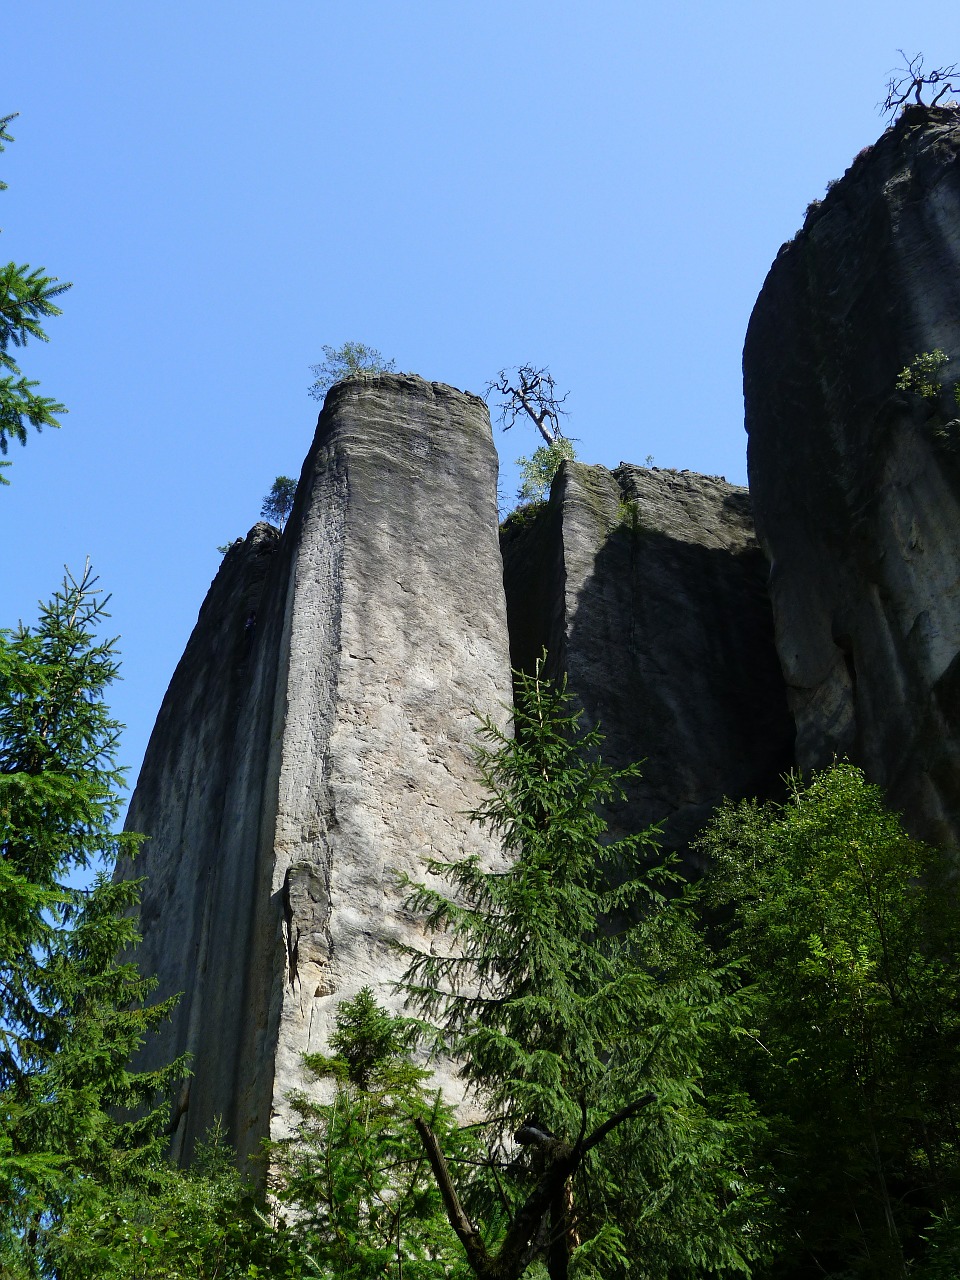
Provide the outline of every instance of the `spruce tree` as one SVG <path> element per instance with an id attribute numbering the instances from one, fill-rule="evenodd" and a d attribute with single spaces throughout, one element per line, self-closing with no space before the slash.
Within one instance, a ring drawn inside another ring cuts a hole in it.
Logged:
<path id="1" fill-rule="evenodd" d="M 601 733 L 583 730 L 566 688 L 548 682 L 539 667 L 533 677 L 518 673 L 514 734 L 485 719 L 477 765 L 489 796 L 472 816 L 504 845 L 505 863 L 492 869 L 475 857 L 428 864 L 450 889 L 413 885 L 409 905 L 438 937 L 429 952 L 412 951 L 404 985 L 409 999 L 445 1050 L 453 1054 L 488 1120 L 488 1169 L 472 1179 L 447 1168 L 441 1144 L 422 1121 L 419 1127 L 451 1219 L 476 1275 L 514 1280 L 540 1258 L 553 1280 L 569 1275 L 661 1277 L 745 1272 L 762 1247 L 763 1193 L 744 1171 L 756 1126 L 749 1104 L 714 1081 L 711 1065 L 726 1054 L 746 1014 L 734 980 L 713 963 L 694 926 L 691 904 L 676 867 L 659 855 L 656 828 L 611 841 L 603 815 L 604 806 L 637 775 L 637 768 L 615 771 L 601 762 Z"/>
<path id="2" fill-rule="evenodd" d="M 170 1011 L 173 1000 L 147 1005 L 153 981 L 142 977 L 126 956 L 138 940 L 135 919 L 139 881 L 111 879 L 116 860 L 134 855 L 141 837 L 115 833 L 123 775 L 115 760 L 119 728 L 104 705 L 104 691 L 118 673 L 114 642 L 96 638 L 106 609 L 88 565 L 78 581 L 70 577 L 41 610 L 38 625 L 0 632 L 0 1202 L 4 1207 L 0 1226 L 7 1248 L 22 1248 L 33 1265 L 56 1230 L 73 1195 L 86 1180 L 109 1186 L 148 1176 L 164 1144 L 165 1096 L 186 1069 L 180 1060 L 159 1071 L 137 1072 L 129 1063 L 146 1036 Z"/>

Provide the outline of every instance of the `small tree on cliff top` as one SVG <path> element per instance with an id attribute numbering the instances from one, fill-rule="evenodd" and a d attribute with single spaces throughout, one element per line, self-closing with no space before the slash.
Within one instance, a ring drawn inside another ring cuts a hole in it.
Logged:
<path id="1" fill-rule="evenodd" d="M 526 364 L 514 370 L 502 370 L 487 384 L 485 395 L 488 400 L 495 393 L 499 398 L 496 404 L 503 430 L 509 430 L 521 416 L 533 424 L 544 441 L 530 457 L 524 456 L 517 460 L 521 479 L 517 496 L 520 504 L 541 501 L 548 495 L 551 484 L 563 461 L 576 459 L 574 444 L 562 431 L 560 419 L 568 413 L 562 407 L 569 394 L 558 395 L 553 377 L 547 369 Z"/>
<path id="2" fill-rule="evenodd" d="M 521 414 L 526 415 L 537 429 L 548 447 L 565 436 L 560 423 L 561 416 L 568 416 L 563 406 L 570 392 L 561 396 L 557 394 L 554 378 L 546 367 L 538 368 L 530 364 L 525 364 L 514 371 L 503 369 L 488 383 L 485 392 L 487 399 L 495 393 L 500 397 L 498 407 L 503 430 L 509 430 Z"/>
<path id="3" fill-rule="evenodd" d="M 395 360 L 386 358 L 380 351 L 363 343 L 347 341 L 339 348 L 328 345 L 323 345 L 324 361 L 309 367 L 316 379 L 309 388 L 309 393 L 314 399 L 323 400 L 328 390 L 336 383 L 355 374 L 394 372 Z"/>
<path id="4" fill-rule="evenodd" d="M 293 506 L 296 490 L 296 480 L 282 475 L 277 477 L 263 501 L 261 509 L 261 516 L 277 524 L 282 532 Z"/>

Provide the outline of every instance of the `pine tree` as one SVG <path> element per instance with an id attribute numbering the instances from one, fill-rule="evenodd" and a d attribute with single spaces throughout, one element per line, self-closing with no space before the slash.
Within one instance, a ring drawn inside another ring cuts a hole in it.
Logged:
<path id="1" fill-rule="evenodd" d="M 65 407 L 54 399 L 36 394 L 37 381 L 25 378 L 10 352 L 11 348 L 23 347 L 30 339 L 48 341 L 40 321 L 61 314 L 53 301 L 71 286 L 45 274 L 45 270 L 11 262 L 0 266 L 0 454 L 6 454 L 10 439 L 26 444 L 28 426 L 40 431 L 43 426 L 59 427 L 57 415 L 66 412 Z M 0 118 L 0 153 L 5 149 L 3 144 L 14 140 L 6 129 L 16 115 Z M 7 184 L 0 182 L 0 190 L 4 190 Z M 0 473 L 0 483 L 8 483 Z"/>
<path id="2" fill-rule="evenodd" d="M 297 485 L 295 480 L 289 477 L 281 475 L 276 477 L 269 492 L 264 498 L 261 509 L 261 516 L 276 523 L 282 532 L 293 506 Z M 223 551 L 230 550 L 228 546 L 219 549 Z"/>
<path id="3" fill-rule="evenodd" d="M 485 719 L 477 762 L 488 796 L 472 817 L 502 841 L 508 862 L 491 870 L 474 857 L 428 864 L 452 891 L 413 885 L 409 905 L 439 937 L 429 952 L 411 951 L 405 986 L 409 999 L 454 1057 L 489 1120 L 488 1189 L 453 1179 L 444 1164 L 442 1145 L 424 1124 L 419 1126 L 452 1221 L 476 1275 L 514 1280 L 540 1257 L 554 1280 L 576 1275 L 658 1277 L 744 1272 L 761 1247 L 762 1194 L 741 1169 L 754 1137 L 750 1106 L 734 1094 L 710 1091 L 709 1064 L 728 1049 L 745 1013 L 734 982 L 709 961 L 676 868 L 659 856 L 655 828 L 611 842 L 602 808 L 637 775 L 637 768 L 615 771 L 602 764 L 600 731 L 583 731 L 565 688 L 550 684 L 539 670 L 531 677 L 518 673 L 514 735 Z"/>
<path id="4" fill-rule="evenodd" d="M 8 1247 L 22 1247 L 31 1260 L 43 1255 L 44 1239 L 55 1234 L 75 1188 L 86 1179 L 110 1185 L 146 1176 L 164 1142 L 165 1095 L 186 1070 L 181 1060 L 157 1072 L 135 1072 L 129 1062 L 149 1032 L 169 1013 L 173 1000 L 149 1006 L 146 1002 L 155 982 L 141 977 L 133 963 L 123 958 L 138 941 L 134 916 L 140 882 L 110 878 L 117 859 L 134 855 L 141 837 L 115 833 L 122 774 L 114 761 L 120 725 L 111 719 L 102 695 L 118 671 L 113 641 L 99 641 L 94 633 L 107 614 L 88 565 L 79 581 L 70 577 L 41 610 L 38 625 L 0 633 L 0 1202 L 4 1206 L 0 1229 Z M 96 877 L 87 888 L 78 883 L 93 871 Z"/>
<path id="5" fill-rule="evenodd" d="M 347 378 L 363 373 L 386 373 L 395 371 L 395 361 L 387 358 L 377 349 L 360 342 L 347 341 L 339 348 L 328 345 L 322 346 L 324 362 L 309 366 L 316 378 L 309 388 L 309 393 L 314 399 L 323 400 L 328 390 L 335 384 Z"/>

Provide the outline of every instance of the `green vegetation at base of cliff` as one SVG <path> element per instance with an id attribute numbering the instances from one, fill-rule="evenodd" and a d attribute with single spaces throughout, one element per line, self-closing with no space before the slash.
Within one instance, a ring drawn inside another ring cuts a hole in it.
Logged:
<path id="1" fill-rule="evenodd" d="M 940 1279 L 954 1275 L 960 1251 L 960 1145 L 955 1100 L 960 1094 L 960 921 L 955 883 L 939 853 L 908 836 L 859 771 L 843 763 L 792 789 L 786 804 L 726 803 L 701 838 L 713 869 L 700 887 L 684 886 L 657 853 L 655 828 L 610 844 L 598 809 L 637 771 L 606 770 L 598 732 L 581 733 L 564 691 L 537 677 L 521 677 L 515 736 L 486 722 L 478 763 L 489 797 L 473 817 L 501 837 L 516 859 L 498 872 L 470 860 L 432 863 L 443 889 L 411 886 L 412 903 L 436 938 L 428 953 L 411 952 L 406 994 L 420 1020 L 390 1016 L 365 992 L 340 1006 L 331 1057 L 309 1059 L 311 1070 L 333 1082 L 329 1102 L 295 1099 L 296 1131 L 269 1153 L 274 1170 L 269 1206 L 226 1157 L 218 1134 L 188 1174 L 168 1168 L 160 1153 L 160 1112 L 118 1144 L 122 1129 L 76 1106 L 110 1095 L 89 1058 L 70 1124 L 47 1126 L 42 1144 L 23 1140 L 15 1051 L 2 1098 L 15 1145 L 0 1152 L 8 1196 L 0 1215 L 0 1268 L 10 1280 L 171 1277 L 351 1277 L 355 1280 L 533 1276 L 660 1280 L 748 1275 L 769 1280 L 806 1276 Z M 411 1055 L 432 1043 L 459 1056 L 481 1120 L 461 1130 Z M 14 988 L 36 959 L 8 949 L 4 982 Z M 76 1140 L 92 1133 L 117 1135 L 95 1161 Z M 70 920 L 49 931 L 50 955 L 68 954 Z M 5 761 L 18 738 L 9 714 L 2 724 Z M 16 848 L 17 826 L 6 809 L 5 852 Z M 8 792 L 35 775 L 6 773 Z M 113 1081 L 128 1047 L 115 1040 Z"/>

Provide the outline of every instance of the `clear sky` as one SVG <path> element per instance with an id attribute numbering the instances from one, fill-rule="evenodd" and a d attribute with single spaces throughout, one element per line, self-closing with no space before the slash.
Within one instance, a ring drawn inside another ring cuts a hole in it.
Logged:
<path id="1" fill-rule="evenodd" d="M 215 548 L 248 530 L 275 475 L 297 475 L 317 418 L 307 367 L 348 338 L 376 346 L 404 369 L 478 393 L 504 364 L 545 363 L 570 396 L 568 428 L 586 462 L 645 461 L 746 480 L 740 358 L 747 319 L 772 258 L 803 221 L 804 209 L 884 127 L 876 108 L 899 47 L 939 64 L 960 58 L 960 9 L 948 0 L 808 0 L 800 6 L 757 0 L 646 2 L 631 0 L 272 0 L 164 0 L 16 0 L 4 7 L 1 115 L 17 111 L 13 143 L 0 158 L 0 254 L 74 282 L 46 345 L 21 351 L 22 368 L 71 409 L 63 425 L 10 450 L 12 487 L 0 490 L 0 626 L 35 618 L 35 604 L 89 554 L 108 591 L 125 666 L 111 705 L 128 726 L 122 755 L 135 777 L 155 714 L 220 558 Z M 497 439 L 505 465 L 537 443 L 519 427 Z"/>

